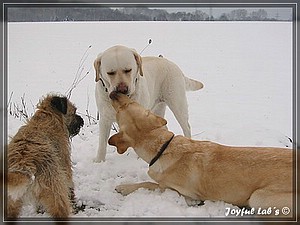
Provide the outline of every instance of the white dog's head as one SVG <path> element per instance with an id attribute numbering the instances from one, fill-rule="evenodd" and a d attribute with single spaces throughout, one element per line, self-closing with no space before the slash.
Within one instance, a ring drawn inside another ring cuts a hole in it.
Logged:
<path id="1" fill-rule="evenodd" d="M 135 92 L 135 88 L 138 76 L 143 76 L 142 67 L 142 60 L 140 55 L 133 49 L 128 48 L 124 46 L 115 46 L 108 49 L 98 56 L 94 62 L 94 66 L 96 73 L 96 77 L 95 81 L 97 82 L 101 80 L 107 89 L 108 92 L 116 91 L 124 94 L 130 96 Z"/>

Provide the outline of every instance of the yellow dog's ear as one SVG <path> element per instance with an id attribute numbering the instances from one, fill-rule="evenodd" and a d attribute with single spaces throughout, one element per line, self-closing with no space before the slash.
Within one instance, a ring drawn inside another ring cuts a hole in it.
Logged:
<path id="1" fill-rule="evenodd" d="M 144 124 L 145 126 L 146 122 L 149 122 L 150 126 L 149 127 L 153 128 L 151 129 L 155 129 L 165 126 L 167 124 L 167 120 L 166 120 L 163 118 L 154 114 L 149 110 L 146 110 L 146 113 L 147 119 L 145 119 Z"/>
<path id="2" fill-rule="evenodd" d="M 98 82 L 100 79 L 100 73 L 101 59 L 101 55 L 100 55 L 95 59 L 94 64 L 94 66 L 96 74 L 95 82 Z"/>
<path id="3" fill-rule="evenodd" d="M 138 70 L 140 75 L 143 76 L 142 63 L 142 57 L 137 53 L 135 49 L 132 49 L 133 54 L 135 59 L 138 66 Z"/>
<path id="4" fill-rule="evenodd" d="M 157 122 L 158 120 L 159 127 L 162 127 L 166 125 L 167 124 L 167 120 L 165 120 L 165 119 L 161 117 L 157 117 Z"/>
<path id="5" fill-rule="evenodd" d="M 109 138 L 108 142 L 109 144 L 110 145 L 115 146 L 117 147 L 117 151 L 119 154 L 123 154 L 129 147 L 131 147 L 130 143 L 127 141 L 125 136 L 123 132 L 122 131 L 118 133 Z"/>

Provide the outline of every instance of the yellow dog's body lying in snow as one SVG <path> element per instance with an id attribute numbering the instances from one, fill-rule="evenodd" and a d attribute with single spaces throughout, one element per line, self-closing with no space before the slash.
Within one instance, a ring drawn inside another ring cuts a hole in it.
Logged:
<path id="1" fill-rule="evenodd" d="M 152 162 L 148 172 L 149 176 L 158 183 L 146 182 L 135 184 L 128 184 L 117 186 L 116 190 L 124 195 L 128 194 L 140 188 L 154 189 L 158 188 L 162 189 L 169 188 L 176 190 L 188 200 L 221 200 L 241 207 L 246 206 L 261 208 L 275 207 L 279 209 L 286 207 L 292 208 L 292 153 L 290 149 L 266 147 L 235 147 L 222 145 L 208 141 L 198 141 L 178 135 L 176 136 L 166 128 L 166 120 L 155 115 L 124 95 L 113 91 L 110 96 L 112 100 L 112 104 L 117 112 L 117 120 L 121 131 L 109 138 L 109 144 L 117 147 L 118 153 L 122 154 L 131 146 L 141 158 L 148 163 Z M 160 150 L 164 151 L 153 164 L 153 160 Z M 164 144 L 168 143 L 165 150 L 160 149 Z"/>

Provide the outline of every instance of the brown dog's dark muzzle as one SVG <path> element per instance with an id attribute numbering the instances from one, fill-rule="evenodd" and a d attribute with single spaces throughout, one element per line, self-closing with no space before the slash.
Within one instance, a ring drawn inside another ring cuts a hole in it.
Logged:
<path id="1" fill-rule="evenodd" d="M 73 137 L 78 134 L 81 128 L 84 124 L 84 120 L 79 115 L 75 115 L 75 118 L 69 126 L 68 128 L 70 137 Z"/>

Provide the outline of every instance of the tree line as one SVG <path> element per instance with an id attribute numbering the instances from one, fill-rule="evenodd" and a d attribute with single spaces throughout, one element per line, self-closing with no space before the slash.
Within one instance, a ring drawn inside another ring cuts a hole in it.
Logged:
<path id="1" fill-rule="evenodd" d="M 67 21 L 276 21 L 280 19 L 278 15 L 274 18 L 270 18 L 266 10 L 262 9 L 258 9 L 257 11 L 249 12 L 245 9 L 235 9 L 228 13 L 224 13 L 217 17 L 217 16 L 210 15 L 198 9 L 193 12 L 176 12 L 170 13 L 162 9 L 151 9 L 144 7 L 128 8 L 130 7 L 122 8 L 94 7 L 95 8 L 81 7 L 76 8 L 72 7 L 51 7 L 47 8 L 33 7 L 30 8 L 26 7 L 12 7 L 8 8 L 7 19 L 8 22 L 44 22 Z"/>

